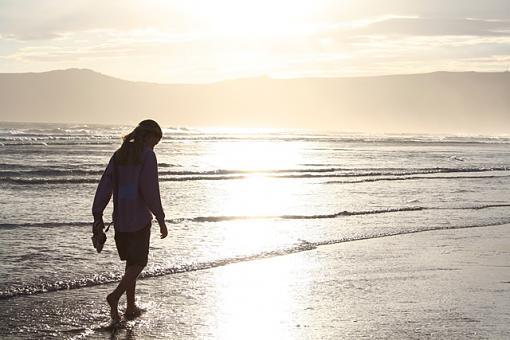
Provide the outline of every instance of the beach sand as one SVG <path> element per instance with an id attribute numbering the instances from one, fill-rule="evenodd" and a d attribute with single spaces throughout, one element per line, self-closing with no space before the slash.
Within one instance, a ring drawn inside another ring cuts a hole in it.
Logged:
<path id="1" fill-rule="evenodd" d="M 139 304 L 148 310 L 141 316 L 113 333 L 100 327 L 109 321 L 104 295 L 115 286 L 107 285 L 17 298 L 1 301 L 8 319 L 1 331 L 16 332 L 17 336 L 36 337 L 103 338 L 134 339 L 157 338 L 182 339 L 357 339 L 361 338 L 414 339 L 477 339 L 484 338 L 497 339 L 510 338 L 510 225 L 478 228 L 434 231 L 335 244 L 295 254 L 234 264 L 216 268 L 142 280 L 139 284 Z M 11 328 L 21 319 L 34 320 L 15 330 Z"/>

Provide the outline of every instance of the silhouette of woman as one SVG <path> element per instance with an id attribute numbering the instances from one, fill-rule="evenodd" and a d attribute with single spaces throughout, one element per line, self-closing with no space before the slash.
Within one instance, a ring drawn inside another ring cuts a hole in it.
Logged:
<path id="1" fill-rule="evenodd" d="M 161 204 L 156 156 L 153 150 L 154 146 L 158 144 L 162 137 L 162 131 L 158 123 L 153 120 L 144 120 L 130 133 L 123 137 L 123 142 L 120 148 L 113 154 L 97 188 L 93 204 L 92 211 L 94 218 L 93 232 L 96 234 L 103 231 L 104 225 L 102 215 L 113 194 L 113 220 L 115 232 L 115 241 L 120 259 L 126 262 L 125 272 L 119 284 L 106 298 L 111 310 L 111 319 L 115 322 L 120 320 L 118 305 L 120 297 L 126 292 L 127 305 L 124 315 L 130 317 L 139 315 L 142 310 L 135 305 L 135 294 L 136 280 L 143 269 L 147 264 L 148 258 L 152 213 L 155 216 L 160 228 L 160 237 L 165 238 L 168 232 L 165 222 L 165 215 Z"/>

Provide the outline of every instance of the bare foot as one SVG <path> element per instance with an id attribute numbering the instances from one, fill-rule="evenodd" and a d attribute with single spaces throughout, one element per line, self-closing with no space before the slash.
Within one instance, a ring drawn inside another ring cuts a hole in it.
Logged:
<path id="1" fill-rule="evenodd" d="M 124 315 L 126 317 L 130 318 L 134 318 L 140 316 L 145 310 L 136 306 L 132 306 L 134 307 L 128 307 L 125 312 Z"/>
<path id="2" fill-rule="evenodd" d="M 110 313 L 112 321 L 120 321 L 120 316 L 118 310 L 118 302 L 119 300 L 115 298 L 112 294 L 109 294 L 106 299 L 109 305 L 111 310 Z"/>

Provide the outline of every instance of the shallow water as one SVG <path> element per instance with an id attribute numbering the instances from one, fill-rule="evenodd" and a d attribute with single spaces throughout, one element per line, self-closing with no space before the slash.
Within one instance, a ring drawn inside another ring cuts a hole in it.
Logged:
<path id="1" fill-rule="evenodd" d="M 295 132 L 291 131 L 222 131 L 167 128 L 164 132 L 165 137 L 155 150 L 158 157 L 161 189 L 170 235 L 167 240 L 159 240 L 157 227 L 153 227 L 150 259 L 144 277 L 158 277 L 216 267 L 227 264 L 303 251 L 327 244 L 435 229 L 465 228 L 509 223 L 510 137 L 382 135 Z M 91 206 L 97 183 L 112 153 L 119 145 L 119 136 L 130 131 L 127 127 L 51 125 L 0 123 L 0 130 L 0 269 L 0 302 L 6 307 L 26 299 L 43 305 L 50 302 L 51 292 L 90 286 L 106 289 L 108 283 L 117 281 L 122 273 L 122 265 L 118 260 L 111 231 L 103 253 L 96 254 L 90 242 Z M 111 213 L 110 207 L 105 214 L 105 221 Z M 61 294 L 75 294 L 70 290 Z"/>

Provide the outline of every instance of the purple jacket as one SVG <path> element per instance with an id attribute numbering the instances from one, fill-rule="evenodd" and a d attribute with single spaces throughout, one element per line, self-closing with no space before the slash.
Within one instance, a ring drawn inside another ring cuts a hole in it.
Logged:
<path id="1" fill-rule="evenodd" d="M 117 206 L 115 206 L 114 225 L 116 231 L 123 232 L 133 232 L 141 229 L 147 226 L 152 220 L 152 214 L 154 214 L 158 222 L 163 222 L 165 217 L 161 202 L 158 177 L 158 172 L 156 155 L 152 149 L 145 147 L 143 151 L 141 164 L 127 165 L 117 165 L 118 185 L 118 193 L 113 193 L 117 199 Z M 113 155 L 99 183 L 95 196 L 92 211 L 95 220 L 102 217 L 104 210 L 108 204 L 112 196 L 115 172 L 114 165 L 114 158 Z"/>

